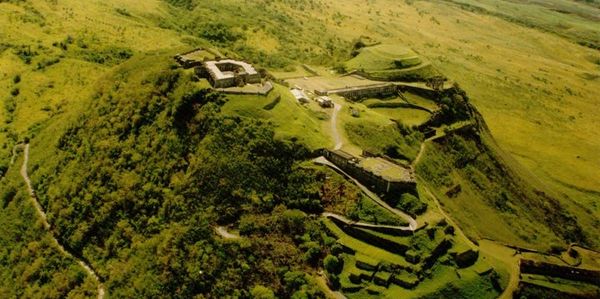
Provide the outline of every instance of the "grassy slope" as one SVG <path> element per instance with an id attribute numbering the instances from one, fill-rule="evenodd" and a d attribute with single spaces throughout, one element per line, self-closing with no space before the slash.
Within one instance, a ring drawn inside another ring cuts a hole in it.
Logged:
<path id="1" fill-rule="evenodd" d="M 363 48 L 357 56 L 347 62 L 346 63 L 346 68 L 351 69 L 362 69 L 366 71 L 377 70 L 389 70 L 399 68 L 403 68 L 417 65 L 421 63 L 421 61 L 417 54 L 411 50 L 400 46 L 401 45 L 379 45 L 375 46 Z M 397 65 L 399 62 L 401 66 Z"/>
<path id="2" fill-rule="evenodd" d="M 394 2 L 393 6 L 386 1 L 371 2 L 367 7 L 369 14 L 361 16 L 365 9 L 358 9 L 365 3 L 358 1 L 345 1 L 343 6 L 332 4 L 349 19 L 340 26 L 331 28 L 341 36 L 349 38 L 356 37 L 356 32 L 370 31 L 368 35 L 384 42 L 398 42 L 418 50 L 419 54 L 432 60 L 434 65 L 445 75 L 458 82 L 466 89 L 476 105 L 482 112 L 500 146 L 510 152 L 546 184 L 565 193 L 572 199 L 592 207 L 595 215 L 599 214 L 598 205 L 594 203 L 599 198 L 597 182 L 600 178 L 600 174 L 594 165 L 600 164 L 599 146 L 600 133 L 594 128 L 598 122 L 599 108 L 595 103 L 599 93 L 594 87 L 598 81 L 586 75 L 600 73 L 596 62 L 600 55 L 595 51 L 575 44 L 560 37 L 528 28 L 491 16 L 465 11 L 456 6 L 444 3 L 416 1 L 410 6 L 404 2 Z"/>
<path id="3" fill-rule="evenodd" d="M 400 42 L 417 49 L 448 76 L 461 83 L 483 113 L 500 145 L 512 153 L 546 184 L 566 193 L 572 198 L 590 207 L 597 218 L 599 208 L 594 203 L 599 197 L 596 183 L 600 177 L 594 166 L 600 163 L 598 152 L 600 137 L 595 129 L 600 113 L 595 103 L 598 93 L 594 87 L 598 80 L 584 74 L 598 74 L 597 53 L 557 37 L 531 29 L 526 29 L 509 22 L 464 11 L 451 5 L 418 1 L 412 4 L 385 1 L 369 2 L 369 13 L 354 8 L 365 3 L 351 0 L 343 3 L 327 2 L 328 10 L 337 10 L 346 17 L 337 25 L 333 17 L 311 17 L 310 13 L 296 15 L 301 20 L 319 20 L 305 25 L 301 32 L 306 35 L 321 24 L 320 29 L 302 41 L 301 46 L 292 46 L 292 42 L 269 41 L 262 51 L 282 54 L 288 47 L 309 48 L 308 40 L 317 40 L 318 33 L 328 29 L 343 39 L 350 40 L 366 33 L 384 41 Z M 135 52 L 182 46 L 181 35 L 156 27 L 157 16 L 165 15 L 166 8 L 157 1 L 147 1 L 141 4 L 134 1 L 92 2 L 62 1 L 58 4 L 34 0 L 34 7 L 43 12 L 45 25 L 16 21 L 25 10 L 9 3 L 0 3 L 1 40 L 14 44 L 31 44 L 35 50 L 39 43 L 44 47 L 33 61 L 33 65 L 44 59 L 65 55 L 61 62 L 41 71 L 33 71 L 9 50 L 0 53 L 0 62 L 3 67 L 0 73 L 0 98 L 4 101 L 15 85 L 12 81 L 15 74 L 23 74 L 13 122 L 6 127 L 24 136 L 28 129 L 49 119 L 52 126 L 45 129 L 44 135 L 60 132 L 65 123 L 58 121 L 78 110 L 78 103 L 92 94 L 91 85 L 112 67 L 83 61 L 74 50 L 64 52 L 51 46 L 53 42 L 63 41 L 67 35 L 82 36 L 100 49 L 109 44 L 131 49 Z M 38 147 L 52 144 L 52 136 L 43 136 L 44 140 L 38 140 Z M 132 16 L 115 13 L 117 7 L 126 9 Z M 5 143 L 9 139 L 4 132 L 0 132 L 0 142 Z M 248 43 L 260 47 L 253 36 Z M 7 114 L 3 111 L 0 121 L 4 122 Z M 318 41 L 322 49 L 326 48 L 325 42 Z M 9 143 L 1 152 L 6 155 Z"/>
<path id="4" fill-rule="evenodd" d="M 274 90 L 266 97 L 262 96 L 229 96 L 230 100 L 224 107 L 223 110 L 226 114 L 233 114 L 265 120 L 270 122 L 276 126 L 276 130 L 278 138 L 287 139 L 296 138 L 299 142 L 308 146 L 309 148 L 314 149 L 329 147 L 333 144 L 327 135 L 323 133 L 323 127 L 328 119 L 303 106 L 290 94 L 284 86 L 276 85 Z M 281 101 L 270 110 L 263 109 L 278 96 L 281 96 Z"/>
<path id="5" fill-rule="evenodd" d="M 254 6 L 239 17 L 247 23 L 248 40 L 237 44 L 253 46 L 262 28 L 253 34 L 259 19 L 264 19 L 276 8 L 289 18 L 293 15 L 294 20 L 284 20 L 292 31 L 276 32 L 274 23 L 285 22 L 278 16 L 264 30 L 277 40 L 266 43 L 264 52 L 274 51 L 280 56 L 286 53 L 299 58 L 307 51 L 313 57 L 326 51 L 328 42 L 341 43 L 329 38 L 334 35 L 348 41 L 363 35 L 385 42 L 405 44 L 431 60 L 444 74 L 461 83 L 483 113 L 500 145 L 514 155 L 545 183 L 586 205 L 592 205 L 598 215 L 598 207 L 594 202 L 600 197 L 596 182 L 600 175 L 593 166 L 600 163 L 600 155 L 596 154 L 600 139 L 594 125 L 598 121 L 598 106 L 593 103 L 599 92 L 593 87 L 598 79 L 590 79 L 598 74 L 598 53 L 551 34 L 528 28 L 491 16 L 470 12 L 448 3 L 416 1 L 411 6 L 405 2 L 395 2 L 390 6 L 388 1 L 369 2 L 367 10 L 356 8 L 365 4 L 359 1 L 325 2 L 302 12 L 275 4 L 262 12 Z M 82 35 L 95 38 L 98 44 L 114 44 L 137 50 L 175 47 L 182 44 L 177 34 L 155 27 L 159 23 L 164 27 L 176 28 L 172 19 L 162 18 L 168 9 L 157 1 L 148 1 L 141 5 L 132 1 L 79 3 L 75 1 L 64 1 L 56 4 L 34 0 L 33 5 L 45 17 L 44 28 L 34 23 L 16 22 L 7 15 L 27 15 L 26 10 L 9 3 L 2 3 L 3 10 L 10 13 L 0 15 L 3 41 L 15 44 L 33 44 L 35 49 L 38 40 L 50 49 L 53 42 L 65 40 L 67 34 L 75 37 Z M 78 68 L 67 67 L 64 61 L 39 74 L 32 74 L 9 49 L 0 55 L 3 66 L 0 82 L 3 87 L 0 98 L 5 99 L 13 86 L 12 79 L 15 74 L 23 72 L 22 97 L 18 97 L 14 124 L 10 128 L 22 133 L 33 124 L 49 118 L 53 111 L 68 110 L 68 106 L 83 98 L 94 75 L 100 75 L 105 67 L 77 61 Z M 221 1 L 198 8 L 198 14 L 213 9 L 224 9 L 227 21 L 235 4 L 230 1 Z M 82 80 L 66 82 L 54 78 L 75 70 Z M 577 10 L 588 9 L 592 15 L 597 9 L 576 4 Z M 116 13 L 115 8 L 124 8 L 131 16 Z M 54 80 L 54 88 L 49 91 L 42 86 Z M 595 25 L 591 20 L 578 18 L 588 27 Z M 504 4 L 493 9 L 508 10 Z M 573 2 L 554 0 L 562 5 Z M 332 12 L 317 15 L 317 11 Z M 562 14 L 561 18 L 576 17 Z M 7 118 L 3 112 L 0 121 Z M 572 171 L 561 171 L 565 167 Z"/>

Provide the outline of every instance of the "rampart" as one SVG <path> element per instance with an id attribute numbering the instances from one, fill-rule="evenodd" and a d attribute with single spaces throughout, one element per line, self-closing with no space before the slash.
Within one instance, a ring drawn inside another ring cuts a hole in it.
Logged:
<path id="1" fill-rule="evenodd" d="M 384 249 L 387 251 L 404 256 L 406 252 L 409 248 L 408 245 L 398 243 L 375 235 L 370 233 L 364 229 L 360 229 L 338 218 L 329 216 L 328 218 L 330 219 L 337 225 L 347 234 L 353 237 L 364 241 L 370 244 Z M 410 230 L 409 232 L 411 235 L 412 233 Z"/>
<path id="2" fill-rule="evenodd" d="M 529 260 L 525 259 L 521 259 L 519 263 L 521 273 L 538 274 L 568 279 L 578 281 L 591 283 L 597 286 L 600 286 L 600 271 L 596 270 L 591 270 L 559 265 L 538 261 Z"/>
<path id="3" fill-rule="evenodd" d="M 413 178 L 407 179 L 390 179 L 376 174 L 364 168 L 359 165 L 360 160 L 358 158 L 339 150 L 338 151 L 324 150 L 323 155 L 335 165 L 374 191 L 381 194 L 410 192 L 416 190 L 416 182 Z"/>
<path id="4" fill-rule="evenodd" d="M 376 84 L 341 88 L 328 90 L 319 90 L 314 92 L 318 95 L 329 95 L 336 94 L 348 98 L 358 98 L 372 96 L 385 96 L 397 93 L 397 86 L 391 83 L 378 83 Z"/>

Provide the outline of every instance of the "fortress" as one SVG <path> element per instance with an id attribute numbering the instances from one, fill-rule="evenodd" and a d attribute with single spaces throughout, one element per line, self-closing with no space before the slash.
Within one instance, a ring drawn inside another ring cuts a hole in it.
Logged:
<path id="1" fill-rule="evenodd" d="M 218 88 L 225 88 L 229 87 L 242 86 L 246 84 L 261 83 L 261 78 L 259 74 L 253 66 L 245 62 L 228 59 L 224 60 L 214 61 L 204 61 L 201 66 L 196 68 L 196 74 L 200 77 L 207 78 L 213 87 Z"/>
<path id="2" fill-rule="evenodd" d="M 324 150 L 323 155 L 334 164 L 341 169 L 357 179 L 363 184 L 379 194 L 398 193 L 414 191 L 416 188 L 416 180 L 411 169 L 406 168 L 382 158 L 376 157 L 364 158 L 360 158 L 341 150 Z"/>
<path id="3" fill-rule="evenodd" d="M 199 48 L 183 53 L 179 54 L 174 57 L 177 62 L 186 69 L 193 68 L 197 76 L 201 78 L 206 78 L 215 89 L 221 89 L 235 87 L 242 87 L 247 84 L 257 84 L 261 83 L 261 77 L 258 71 L 250 64 L 246 62 L 230 59 L 225 59 L 221 53 L 215 50 Z M 248 93 L 259 94 L 262 92 L 257 91 Z M 246 93 L 243 91 L 239 91 L 236 93 Z"/>

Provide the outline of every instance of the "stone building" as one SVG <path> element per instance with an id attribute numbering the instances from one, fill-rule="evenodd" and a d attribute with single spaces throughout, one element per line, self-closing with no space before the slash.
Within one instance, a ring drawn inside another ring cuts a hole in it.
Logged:
<path id="1" fill-rule="evenodd" d="M 321 96 L 317 98 L 317 102 L 321 107 L 326 108 L 330 108 L 334 106 L 333 103 L 333 102 L 330 97 L 326 96 Z"/>
<path id="2" fill-rule="evenodd" d="M 381 158 L 367 158 L 363 159 L 355 156 L 342 150 L 324 150 L 323 154 L 328 160 L 372 190 L 381 194 L 411 192 L 416 189 L 416 181 L 413 173 L 411 169 L 402 166 Z"/>
<path id="3" fill-rule="evenodd" d="M 305 94 L 303 90 L 296 88 L 292 88 L 290 91 L 299 103 L 308 103 L 309 101 L 309 97 Z"/>
<path id="4" fill-rule="evenodd" d="M 202 63 L 202 66 L 196 68 L 197 75 L 208 79 L 211 84 L 214 88 L 224 88 L 238 86 L 242 86 L 246 84 L 252 84 L 261 82 L 260 74 L 255 70 L 253 66 L 245 62 L 228 59 L 224 60 L 216 61 L 206 61 Z"/>

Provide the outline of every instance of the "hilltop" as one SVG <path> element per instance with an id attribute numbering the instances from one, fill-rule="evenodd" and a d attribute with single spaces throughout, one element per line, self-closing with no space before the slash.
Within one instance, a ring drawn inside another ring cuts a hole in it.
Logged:
<path id="1" fill-rule="evenodd" d="M 487 1 L 323 1 L 145 1 L 45 1 L 0 1 L 0 80 L 3 109 L 0 115 L 0 218 L 2 222 L 0 260 L 0 295 L 4 297 L 93 297 L 104 291 L 113 297 L 254 297 L 267 296 L 310 298 L 344 295 L 353 298 L 386 296 L 480 298 L 550 292 L 593 294 L 598 289 L 584 280 L 558 276 L 542 264 L 598 271 L 599 228 L 598 147 L 597 83 L 600 76 L 595 2 L 556 0 L 549 2 Z M 221 91 L 195 69 L 184 67 L 172 57 L 197 48 L 206 49 L 190 59 L 209 61 L 225 58 L 251 64 L 263 83 L 273 86 L 266 94 L 243 94 L 244 86 Z M 40 220 L 34 202 L 47 213 L 47 222 Z M 535 261 L 519 270 L 519 259 Z M 28 192 L 23 182 L 30 179 L 34 192 Z M 348 167 L 331 155 L 352 161 Z"/>

